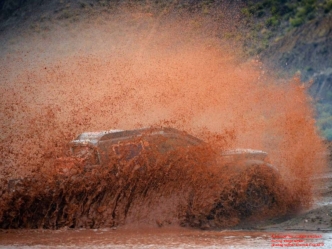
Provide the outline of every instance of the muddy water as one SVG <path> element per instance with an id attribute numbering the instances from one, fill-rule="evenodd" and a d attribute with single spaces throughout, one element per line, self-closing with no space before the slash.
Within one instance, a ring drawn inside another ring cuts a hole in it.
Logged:
<path id="1" fill-rule="evenodd" d="M 139 218 L 139 224 L 181 224 L 181 220 L 187 219 L 187 223 L 196 226 L 196 220 L 209 219 L 209 211 L 222 207 L 215 202 L 230 204 L 225 217 L 214 211 L 220 218 L 216 226 L 225 227 L 238 224 L 239 207 L 244 206 L 235 189 L 246 184 L 245 178 L 237 177 L 235 183 L 229 184 L 229 176 L 219 167 L 206 168 L 204 160 L 210 158 L 210 152 L 204 150 L 196 155 L 196 160 L 188 162 L 186 154 L 178 155 L 178 161 L 152 165 L 146 171 L 137 169 L 136 165 L 124 166 L 116 163 L 92 172 L 81 172 L 79 166 L 67 176 L 57 175 L 54 169 L 57 159 L 66 156 L 67 148 L 66 144 L 82 132 L 115 129 L 132 129 L 154 126 L 169 126 L 184 130 L 206 141 L 215 149 L 232 148 L 249 148 L 267 151 L 273 164 L 278 170 L 281 180 L 271 181 L 261 177 L 257 182 L 276 188 L 277 206 L 273 207 L 277 215 L 293 211 L 293 207 L 306 208 L 312 204 L 312 184 L 308 179 L 327 166 L 323 157 L 325 147 L 315 127 L 314 114 L 310 99 L 303 84 L 297 78 L 281 80 L 267 72 L 258 60 L 244 60 L 236 44 L 224 44 L 212 30 L 205 32 L 203 18 L 184 17 L 164 18 L 148 13 L 126 12 L 120 15 L 102 16 L 74 25 L 56 26 L 50 33 L 25 35 L 23 39 L 8 41 L 1 51 L 1 117 L 1 196 L 5 201 L 0 203 L 0 215 L 3 227 L 53 228 L 68 227 L 101 227 L 125 225 Z M 8 180 L 27 177 L 20 191 L 8 193 Z M 187 216 L 188 205 L 194 213 Z M 169 163 L 175 166 L 167 173 Z M 144 188 L 147 183 L 149 190 L 146 195 Z M 117 175 L 113 169 L 117 169 L 121 173 Z"/>
<path id="2" fill-rule="evenodd" d="M 222 231 L 200 231 L 172 228 L 174 229 L 161 229 L 151 230 L 147 229 L 131 230 L 110 230 L 106 229 L 86 230 L 61 230 L 57 231 L 41 230 L 18 230 L 0 231 L 0 247 L 9 248 L 120 248 L 201 248 L 271 248 L 273 247 L 280 248 L 282 243 L 284 247 L 309 248 L 331 248 L 332 244 L 332 233 L 302 232 L 290 232 L 232 231 L 228 230 Z"/>
<path id="3" fill-rule="evenodd" d="M 302 208 L 301 199 L 293 194 L 275 169 L 264 165 L 253 165 L 249 167 L 243 167 L 239 165 L 223 165 L 218 162 L 214 163 L 208 156 L 212 151 L 205 147 L 182 148 L 176 151 L 161 155 L 153 151 L 146 152 L 147 158 L 141 156 L 130 162 L 114 160 L 114 164 L 104 165 L 86 170 L 86 166 L 78 164 L 70 167 L 66 174 L 56 173 L 41 177 L 37 174 L 21 180 L 7 192 L 3 193 L 1 228 L 45 228 L 58 229 L 63 227 L 78 228 L 96 228 L 137 225 L 149 225 L 153 227 L 174 225 L 207 229 L 228 227 L 237 225 L 244 221 L 251 222 L 295 212 Z"/>

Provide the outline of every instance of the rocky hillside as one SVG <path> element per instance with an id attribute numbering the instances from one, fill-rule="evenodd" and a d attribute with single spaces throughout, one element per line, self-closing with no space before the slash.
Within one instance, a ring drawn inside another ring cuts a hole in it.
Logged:
<path id="1" fill-rule="evenodd" d="M 331 140 L 332 138 L 332 0 L 258 0 L 254 1 L 246 1 L 246 6 L 242 8 L 242 12 L 245 23 L 245 28 L 246 39 L 244 43 L 245 50 L 251 55 L 259 55 L 264 62 L 274 68 L 280 69 L 283 74 L 289 75 L 300 74 L 303 80 L 308 82 L 309 92 L 315 101 L 317 108 L 317 123 L 324 136 Z"/>
<path id="2" fill-rule="evenodd" d="M 267 60 L 275 62 L 286 71 L 290 69 L 293 71 L 300 71 L 305 80 L 307 80 L 313 77 L 315 82 L 311 88 L 312 95 L 316 98 L 327 98 L 327 91 L 331 91 L 332 84 L 328 84 L 332 79 L 332 15 L 327 15 L 311 20 L 295 29 L 291 30 L 282 37 L 277 40 L 269 46 L 267 50 L 263 52 L 263 57 Z"/>
<path id="3" fill-rule="evenodd" d="M 332 58 L 332 0 L 313 0 L 287 1 L 261 0 L 254 3 L 248 3 L 246 8 L 241 9 L 247 23 L 247 35 L 250 39 L 245 44 L 245 46 L 251 54 L 259 54 L 264 61 L 272 66 L 276 66 L 291 74 L 300 73 L 304 80 L 309 80 L 313 78 L 314 82 L 310 90 L 312 96 L 318 99 L 326 98 L 331 86 L 327 82 L 331 82 Z"/>
<path id="4" fill-rule="evenodd" d="M 235 6 L 241 13 L 242 23 L 233 24 L 241 34 L 237 34 L 236 40 L 242 36 L 245 51 L 251 56 L 259 55 L 265 62 L 271 66 L 280 68 L 291 75 L 295 73 L 300 73 L 305 81 L 314 78 L 315 81 L 311 88 L 312 96 L 319 99 L 326 98 L 330 89 L 328 82 L 331 82 L 332 60 L 332 0 L 239 0 L 235 1 L 225 0 L 181 0 L 175 2 L 171 0 L 163 1 L 149 1 L 143 0 L 139 1 L 123 0 L 81 0 L 77 1 L 65 0 L 2 0 L 0 4 L 0 30 L 10 29 L 14 26 L 19 26 L 32 16 L 41 22 L 51 18 L 62 19 L 79 19 L 79 15 L 87 11 L 87 9 L 102 7 L 111 8 L 134 2 L 159 8 L 173 4 L 175 11 L 185 8 L 191 11 L 201 12 L 205 15 L 216 15 L 214 10 L 219 8 L 223 13 L 216 14 L 226 17 L 225 10 L 228 11 Z M 228 33 L 228 38 L 236 36 Z"/>

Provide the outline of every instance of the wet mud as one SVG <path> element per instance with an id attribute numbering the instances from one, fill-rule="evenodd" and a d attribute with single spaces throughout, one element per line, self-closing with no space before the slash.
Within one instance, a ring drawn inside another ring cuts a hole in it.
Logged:
<path id="1" fill-rule="evenodd" d="M 73 162 L 65 169 L 60 164 L 53 170 L 54 174 L 48 176 L 34 175 L 27 178 L 12 180 L 8 182 L 8 193 L 3 194 L 1 228 L 47 228 L 58 229 L 63 227 L 74 228 L 91 228 L 114 227 L 121 225 L 137 225 L 142 224 L 162 227 L 173 225 L 208 229 L 225 228 L 238 225 L 242 222 L 250 223 L 261 219 L 274 217 L 296 212 L 302 205 L 300 197 L 293 196 L 275 169 L 264 165 L 251 165 L 251 167 L 232 165 L 223 166 L 219 161 L 217 165 L 212 157 L 212 150 L 207 148 L 193 148 L 189 149 L 179 149 L 163 155 L 154 151 L 144 153 L 131 162 L 121 161 L 116 157 L 107 165 L 91 167 L 79 161 Z M 62 173 L 58 171 L 62 167 Z"/>
<path id="2" fill-rule="evenodd" d="M 126 12 L 126 15 L 102 16 L 74 25 L 59 26 L 47 34 L 34 34 L 8 44 L 1 50 L 2 58 L 0 63 L 2 70 L 0 91 L 1 139 L 0 149 L 1 153 L 0 224 L 1 228 L 41 228 L 82 227 L 93 228 L 135 224 L 148 224 L 156 226 L 178 225 L 205 228 L 221 228 L 237 225 L 241 222 L 287 214 L 311 206 L 313 199 L 313 184 L 309 179 L 326 167 L 325 146 L 315 128 L 314 112 L 305 88 L 298 78 L 282 80 L 266 70 L 259 60 L 244 60 L 236 44 L 229 44 L 214 34 L 214 26 L 204 26 L 205 19 L 184 15 L 180 17 L 159 16 L 149 13 Z M 59 166 L 59 158 L 67 156 L 68 142 L 84 131 L 96 131 L 114 129 L 133 129 L 151 126 L 171 126 L 188 132 L 208 142 L 209 148 L 200 148 L 195 151 L 177 151 L 171 156 L 143 155 L 138 161 L 123 164 L 114 160 L 107 166 L 87 169 L 76 160 Z M 246 148 L 259 149 L 268 152 L 271 162 L 278 170 L 278 175 L 258 165 L 244 171 L 236 165 L 227 169 L 221 165 L 207 163 L 217 150 L 225 149 Z M 255 209 L 255 200 L 263 204 L 261 208 Z M 159 159 L 152 163 L 148 158 Z"/>
<path id="3" fill-rule="evenodd" d="M 8 248 L 71 248 L 114 248 L 118 249 L 129 248 L 135 248 L 144 249 L 153 247 L 164 248 L 211 248 L 215 247 L 234 248 L 269 248 L 272 244 L 276 244 L 276 240 L 286 236 L 291 237 L 295 240 L 301 240 L 303 244 L 311 244 L 311 248 L 330 248 L 332 243 L 330 233 L 308 232 L 289 232 L 243 231 L 231 231 L 227 230 L 221 231 L 206 231 L 176 228 L 165 229 L 150 229 L 132 230 L 119 228 L 115 230 L 111 229 L 102 229 L 54 230 L 12 230 L 0 231 L 3 236 L 2 245 Z M 289 243 L 284 244 L 289 245 Z"/>

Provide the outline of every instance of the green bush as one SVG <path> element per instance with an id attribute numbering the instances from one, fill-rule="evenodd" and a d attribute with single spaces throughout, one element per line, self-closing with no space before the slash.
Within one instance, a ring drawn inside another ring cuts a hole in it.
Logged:
<path id="1" fill-rule="evenodd" d="M 304 17 L 307 13 L 307 9 L 304 7 L 300 7 L 297 9 L 296 16 L 297 17 Z"/>
<path id="2" fill-rule="evenodd" d="M 243 9 L 242 13 L 247 16 L 251 16 L 262 17 L 266 15 L 271 17 L 265 21 L 266 26 L 271 27 L 275 26 L 280 24 L 282 20 L 289 20 L 290 26 L 293 27 L 297 27 L 303 24 L 308 20 L 314 19 L 317 15 L 318 11 L 324 10 L 326 13 L 332 10 L 332 0 L 291 0 L 265 0 L 261 1 L 249 1 L 247 8 Z"/>
<path id="3" fill-rule="evenodd" d="M 251 16 L 251 14 L 248 8 L 243 8 L 242 7 L 241 12 L 244 16 L 249 17 Z"/>
<path id="4" fill-rule="evenodd" d="M 274 6 L 271 7 L 271 10 L 270 10 L 273 15 L 280 13 L 279 12 L 279 6 L 274 5 Z"/>
<path id="5" fill-rule="evenodd" d="M 303 24 L 305 20 L 305 18 L 303 17 L 296 17 L 294 18 L 290 18 L 289 23 L 290 21 L 290 23 L 293 27 L 297 27 Z"/>
<path id="6" fill-rule="evenodd" d="M 332 0 L 327 0 L 324 6 L 324 12 L 327 13 L 331 11 L 332 9 Z"/>
<path id="7" fill-rule="evenodd" d="M 273 17 L 267 19 L 265 24 L 266 24 L 267 27 L 271 27 L 276 26 L 279 24 L 279 20 L 277 16 L 273 16 Z"/>

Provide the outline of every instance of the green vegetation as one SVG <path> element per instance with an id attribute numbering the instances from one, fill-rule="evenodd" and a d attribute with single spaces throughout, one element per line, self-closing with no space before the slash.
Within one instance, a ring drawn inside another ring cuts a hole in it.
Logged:
<path id="1" fill-rule="evenodd" d="M 246 7 L 242 8 L 241 12 L 248 25 L 248 33 L 254 33 L 251 31 L 255 31 L 255 36 L 249 37 L 249 41 L 246 42 L 245 46 L 245 50 L 250 51 L 249 55 L 258 54 L 268 48 L 270 44 L 275 42 L 276 38 L 282 38 L 287 32 L 304 24 L 320 16 L 325 15 L 332 10 L 332 0 L 263 0 L 257 1 L 249 1 Z M 264 29 L 268 29 L 271 33 L 268 37 L 263 33 Z"/>
<path id="2" fill-rule="evenodd" d="M 266 20 L 266 26 L 269 27 L 277 26 L 279 23 L 279 19 L 277 17 L 273 16 L 269 18 Z"/>
<path id="3" fill-rule="evenodd" d="M 303 17 L 294 17 L 296 18 L 291 18 L 289 19 L 290 23 L 293 27 L 297 27 L 303 24 L 305 20 Z"/>
<path id="4" fill-rule="evenodd" d="M 296 28 L 298 33 L 303 31 L 301 27 L 308 24 L 309 25 L 304 27 L 313 27 L 308 23 L 315 21 L 320 22 L 332 14 L 332 0 L 249 0 L 245 6 L 241 11 L 245 25 L 244 51 L 250 56 L 255 56 L 260 54 L 264 57 L 266 51 L 271 54 L 270 48 L 275 48 L 278 42 L 284 40 L 289 41 L 289 32 L 293 32 Z M 316 105 L 317 117 L 316 115 L 317 126 L 320 131 L 322 136 L 329 140 L 332 140 L 332 91 L 324 96 Z M 316 72 L 317 68 L 314 64 L 297 62 L 292 61 L 296 66 L 289 65 L 286 70 L 289 75 L 293 74 L 297 70 L 301 70 L 302 74 L 310 77 Z M 301 53 L 301 51 L 291 50 L 295 47 L 289 46 L 287 51 L 283 53 L 280 59 L 284 65 L 288 61 L 287 57 L 291 58 L 292 52 Z M 322 54 L 328 54 L 326 45 L 322 44 L 322 48 L 318 51 Z M 317 35 L 324 38 L 327 34 L 325 30 L 329 30 L 329 25 L 326 29 L 322 29 L 322 35 Z M 330 66 L 327 61 L 324 66 Z M 300 65 L 305 65 L 302 69 Z M 312 38 L 313 42 L 316 39 Z"/>
<path id="5" fill-rule="evenodd" d="M 291 26 L 296 27 L 301 25 L 307 21 L 311 20 L 315 17 L 318 12 L 322 12 L 327 13 L 332 10 L 332 0 L 267 0 L 263 0 L 261 1 L 249 2 L 247 7 L 242 9 L 242 13 L 247 17 L 267 17 L 268 19 L 267 24 L 272 24 L 271 21 L 279 20 L 288 22 Z M 273 23 L 277 24 L 276 22 Z"/>
<path id="6" fill-rule="evenodd" d="M 297 25 L 304 23 L 305 20 L 312 19 L 315 17 L 315 12 L 318 12 L 324 10 L 325 13 L 328 13 L 332 8 L 332 0 L 294 0 L 290 1 L 282 0 L 264 0 L 253 3 L 249 3 L 247 8 L 243 8 L 242 12 L 245 16 L 249 16 L 262 17 L 266 15 L 270 16 L 270 18 L 284 20 L 288 20 L 290 24 L 293 23 Z"/>
<path id="7" fill-rule="evenodd" d="M 332 9 L 332 0 L 327 0 L 324 6 L 324 10 L 326 14 L 327 13 L 331 11 Z"/>

